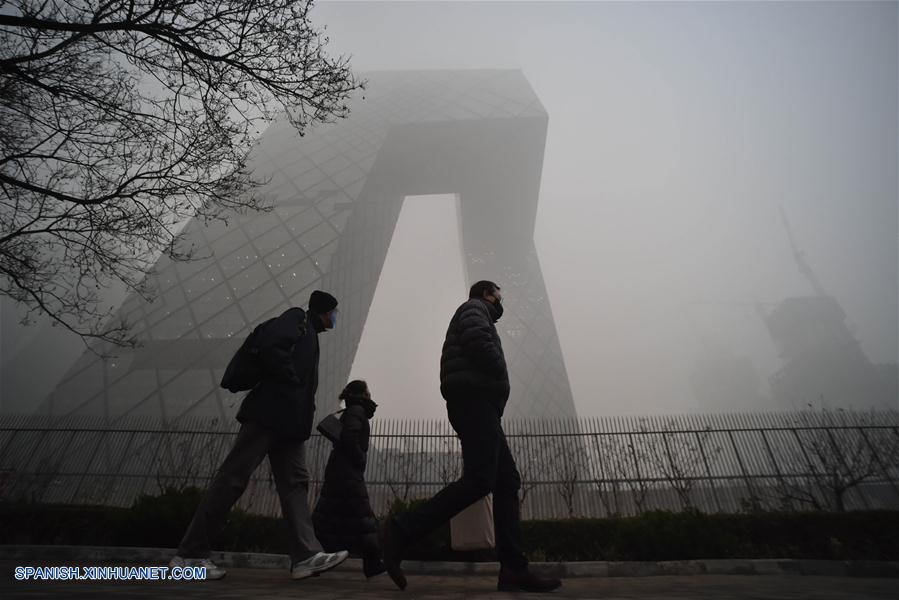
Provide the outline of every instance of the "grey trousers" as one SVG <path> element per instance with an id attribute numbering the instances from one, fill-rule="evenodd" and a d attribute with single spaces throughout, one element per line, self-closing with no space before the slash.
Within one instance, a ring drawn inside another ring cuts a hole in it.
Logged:
<path id="1" fill-rule="evenodd" d="M 232 507 L 244 492 L 252 474 L 264 458 L 268 456 L 280 501 L 283 515 L 288 525 L 291 560 L 294 564 L 323 550 L 315 536 L 308 503 L 309 472 L 306 465 L 305 442 L 282 438 L 253 423 L 243 423 L 239 431 L 233 447 L 216 474 L 205 496 L 197 510 L 179 546 L 178 555 L 187 558 L 205 558 L 210 556 L 210 538 L 222 530 Z"/>

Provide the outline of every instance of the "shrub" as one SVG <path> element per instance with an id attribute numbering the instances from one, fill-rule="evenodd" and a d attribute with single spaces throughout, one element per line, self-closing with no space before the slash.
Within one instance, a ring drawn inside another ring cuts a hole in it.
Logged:
<path id="1" fill-rule="evenodd" d="M 719 558 L 799 558 L 845 560 L 899 560 L 899 511 L 873 511 L 838 513 L 797 513 L 707 514 L 696 511 L 674 512 L 657 511 L 624 518 L 524 521 L 522 527 L 524 548 L 530 559 L 553 561 L 714 559 Z M 153 547 L 176 547 L 202 497 L 202 490 L 190 488 L 183 490 L 166 489 L 158 496 L 142 496 L 129 508 L 31 504 L 0 504 L 0 544 L 27 544 L 123 545 Z M 284 553 L 288 551 L 286 524 L 280 518 L 251 515 L 234 509 L 221 535 L 212 544 L 221 550 Z M 407 559 L 467 561 L 496 559 L 494 551 L 458 552 L 450 548 L 449 524 L 444 524 L 429 536 L 408 548 Z M 421 500 L 407 503 L 398 501 L 391 505 L 388 515 L 392 517 L 422 504 Z"/>
<path id="2" fill-rule="evenodd" d="M 119 533 L 119 545 L 159 547 L 176 547 L 190 522 L 204 494 L 204 490 L 194 487 L 188 487 L 183 489 L 167 488 L 158 496 L 142 495 L 136 499 L 124 520 L 124 528 Z"/>

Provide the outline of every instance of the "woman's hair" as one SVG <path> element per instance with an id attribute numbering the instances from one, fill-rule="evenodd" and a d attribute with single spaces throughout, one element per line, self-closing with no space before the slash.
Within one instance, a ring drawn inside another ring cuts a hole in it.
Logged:
<path id="1" fill-rule="evenodd" d="M 356 396 L 364 396 L 368 389 L 367 383 L 363 380 L 353 380 L 347 384 L 339 396 L 339 399 L 345 400 L 347 397 Z"/>

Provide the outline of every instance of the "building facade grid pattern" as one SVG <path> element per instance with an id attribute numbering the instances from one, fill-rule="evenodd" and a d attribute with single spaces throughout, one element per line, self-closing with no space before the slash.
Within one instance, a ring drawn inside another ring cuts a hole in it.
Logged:
<path id="1" fill-rule="evenodd" d="M 140 346 L 107 360 L 85 351 L 38 412 L 56 415 L 100 415 L 112 422 L 130 416 L 155 416 L 172 425 L 197 415 L 229 419 L 241 398 L 219 389 L 217 383 L 234 349 L 257 323 L 295 305 L 304 305 L 313 289 L 327 289 L 340 298 L 341 326 L 323 337 L 319 410 L 331 410 L 349 371 L 405 194 L 456 192 L 465 196 L 466 206 L 494 201 L 470 183 L 471 173 L 453 171 L 453 161 L 520 129 L 537 132 L 522 156 L 538 166 L 538 176 L 525 191 L 532 200 L 520 209 L 524 215 L 535 210 L 547 114 L 519 71 L 424 71 L 370 74 L 366 98 L 353 104 L 351 118 L 313 129 L 302 137 L 283 123 L 274 123 L 264 134 L 252 162 L 256 175 L 269 180 L 261 194 L 272 204 L 269 212 L 230 216 L 227 223 L 191 221 L 185 228 L 184 242 L 196 247 L 197 259 L 185 263 L 161 259 L 148 280 L 158 296 L 150 303 L 135 294 L 124 301 L 119 314 L 132 324 Z M 470 279 L 486 277 L 503 282 L 508 309 L 499 326 L 509 365 L 513 389 L 510 417 L 575 417 L 574 405 L 527 218 L 512 236 L 524 240 L 514 265 L 478 241 L 464 249 Z M 420 171 L 406 166 L 418 143 L 443 153 L 424 170 L 452 162 L 429 180 L 421 180 Z M 478 131 L 499 132 L 479 139 Z"/>

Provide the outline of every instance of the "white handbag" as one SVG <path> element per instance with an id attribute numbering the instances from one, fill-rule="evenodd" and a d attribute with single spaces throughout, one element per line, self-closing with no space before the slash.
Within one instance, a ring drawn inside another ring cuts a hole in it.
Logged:
<path id="1" fill-rule="evenodd" d="M 451 536 L 451 549 L 464 551 L 495 548 L 495 535 L 493 519 L 493 511 L 492 494 L 488 495 L 478 500 L 453 517 L 450 522 Z"/>

